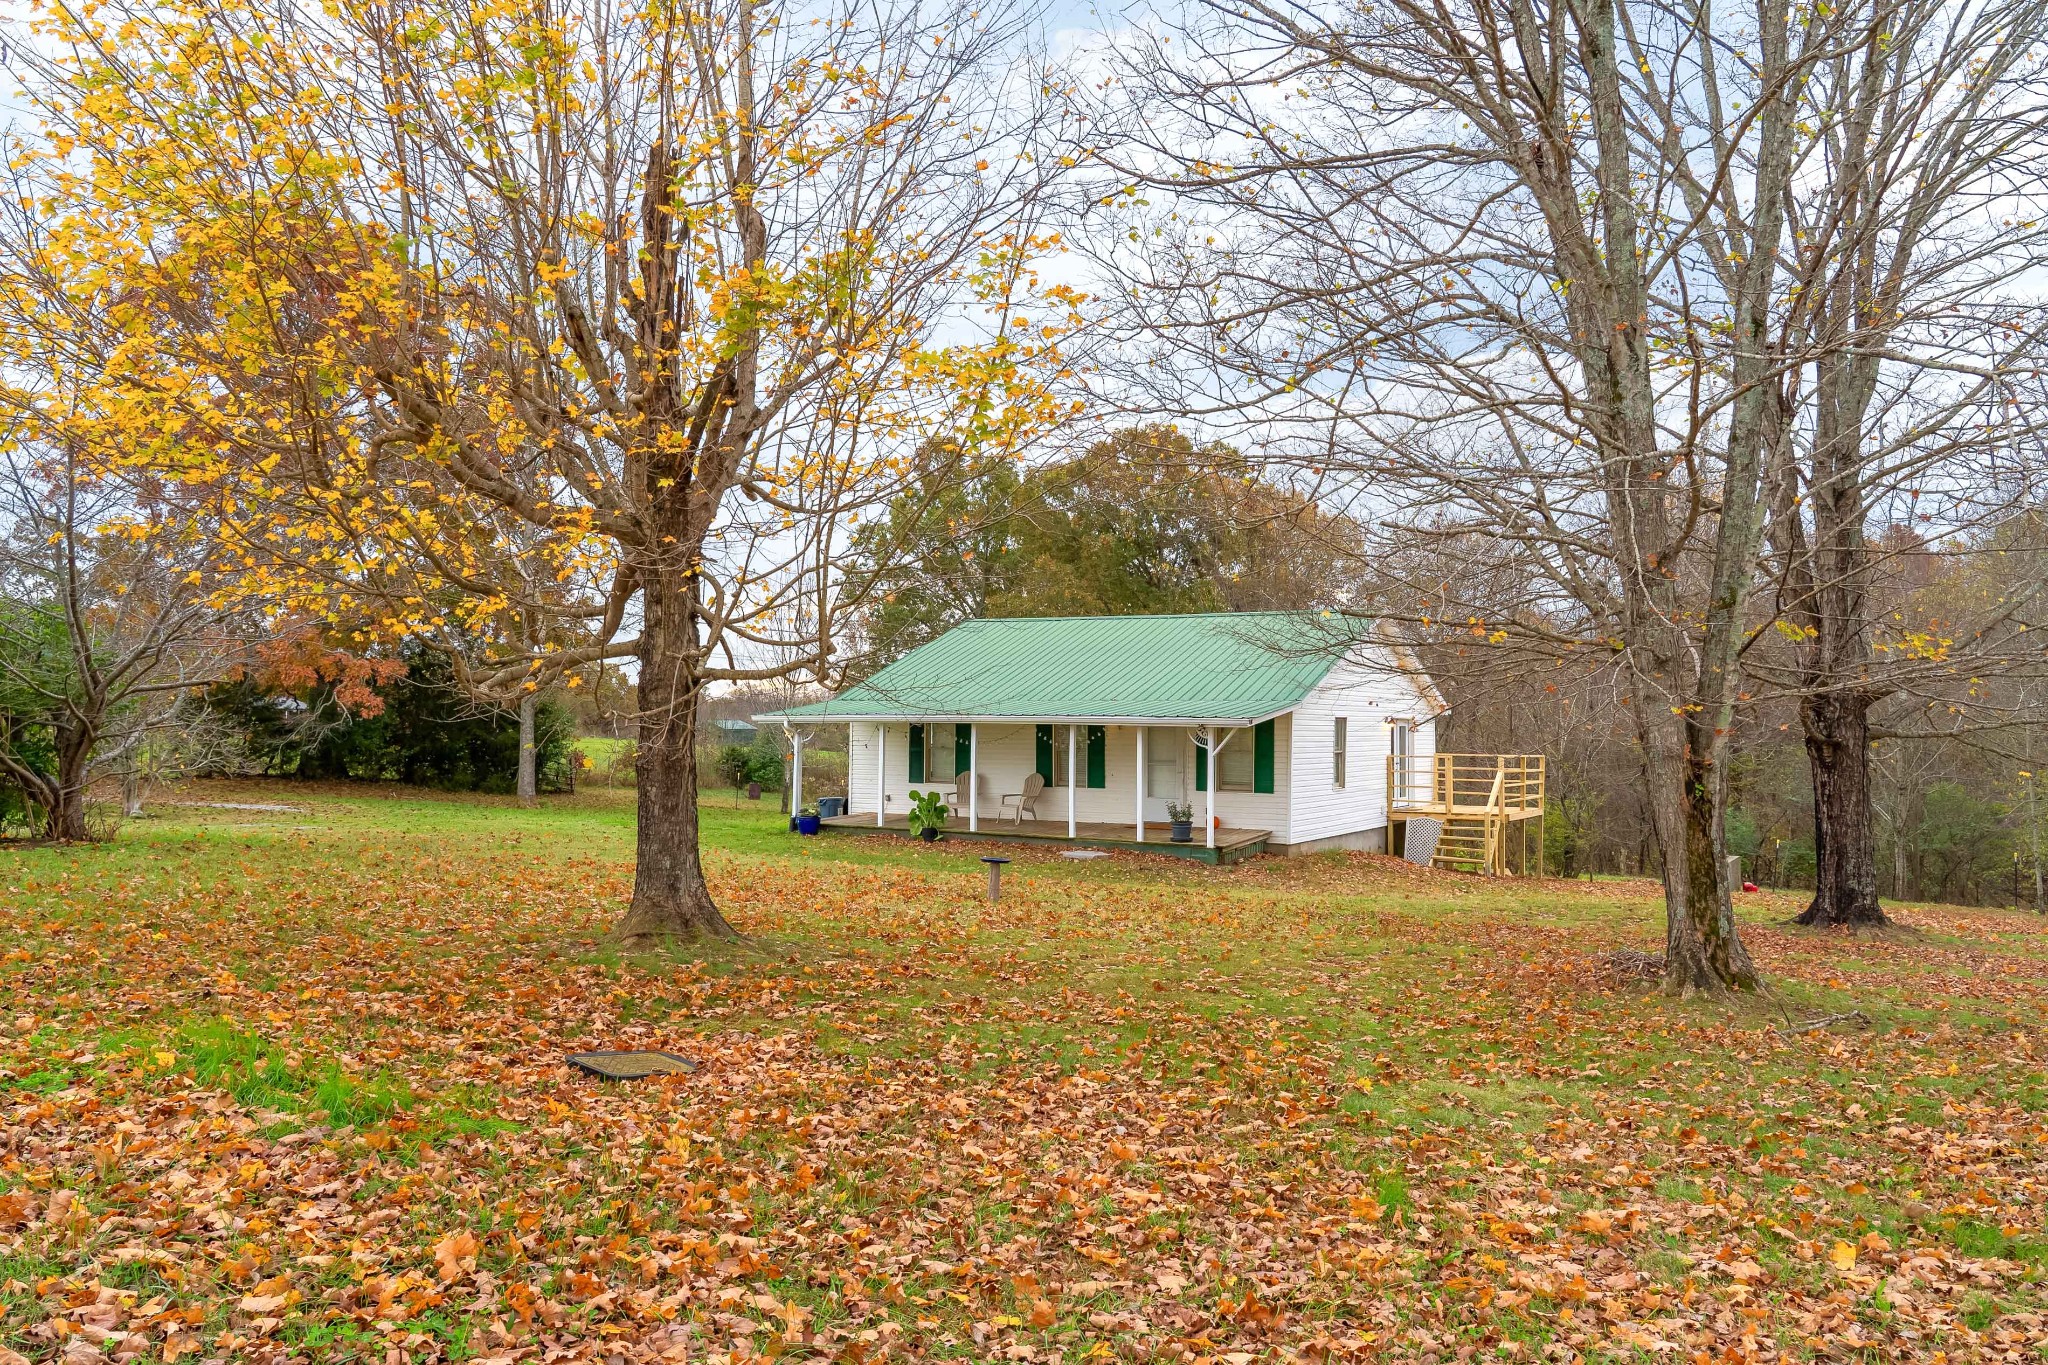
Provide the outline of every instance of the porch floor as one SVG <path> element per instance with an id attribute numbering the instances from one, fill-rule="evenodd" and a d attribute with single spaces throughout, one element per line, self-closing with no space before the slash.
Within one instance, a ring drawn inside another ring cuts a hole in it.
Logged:
<path id="1" fill-rule="evenodd" d="M 1199 829 L 1192 843 L 1173 843 L 1166 823 L 1147 823 L 1145 841 L 1137 842 L 1133 824 L 1078 821 L 1076 838 L 1068 839 L 1066 820 L 1026 820 L 1017 823 L 983 817 L 976 833 L 968 833 L 963 818 L 949 822 L 944 835 L 949 839 L 1060 844 L 1074 847 L 1121 848 L 1193 858 L 1214 863 L 1229 863 L 1263 850 L 1272 833 L 1266 830 L 1220 827 L 1213 850 L 1203 843 Z M 872 813 L 837 816 L 820 822 L 823 828 L 859 833 L 885 832 L 909 837 L 908 814 L 889 814 L 879 828 Z"/>

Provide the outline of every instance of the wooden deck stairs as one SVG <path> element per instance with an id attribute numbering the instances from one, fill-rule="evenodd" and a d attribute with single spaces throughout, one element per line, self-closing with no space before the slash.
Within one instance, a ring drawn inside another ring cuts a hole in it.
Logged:
<path id="1" fill-rule="evenodd" d="M 1541 825 L 1545 800 L 1545 761 L 1542 755 L 1482 754 L 1437 754 L 1388 757 L 1389 822 L 1431 820 L 1439 828 L 1428 859 L 1431 866 L 1490 875 L 1507 875 L 1514 864 L 1532 871 L 1526 830 L 1516 829 L 1523 821 L 1538 821 L 1533 870 L 1541 872 Z"/>

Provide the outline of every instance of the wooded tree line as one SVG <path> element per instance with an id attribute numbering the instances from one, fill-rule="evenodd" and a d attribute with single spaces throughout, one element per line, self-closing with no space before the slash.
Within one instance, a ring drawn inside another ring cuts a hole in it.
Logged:
<path id="1" fill-rule="evenodd" d="M 333 641 L 436 648 L 467 695 L 529 711 L 537 693 L 629 660 L 637 672 L 640 860 L 624 938 L 730 932 L 704 884 L 696 850 L 697 714 L 708 689 L 801 677 L 829 685 L 964 612 L 1319 601 L 1404 630 L 1471 699 L 1538 687 L 1620 724 L 1634 813 L 1667 892 L 1666 985 L 1676 992 L 1751 987 L 1723 855 L 1760 819 L 1745 735 L 1766 724 L 1804 752 L 1814 806 L 1814 923 L 1876 921 L 1885 752 L 2031 753 L 2041 458 L 2043 2 L 1864 0 L 1813 9 L 1760 0 L 1737 12 L 1686 0 L 1201 3 L 1056 64 L 1035 47 L 1027 10 L 914 1 L 798 10 L 756 0 L 673 0 L 632 10 L 518 3 L 205 0 L 173 10 L 118 1 L 82 10 L 46 2 L 14 64 L 27 89 L 3 247 L 13 445 L 40 472 L 69 460 L 196 561 L 181 583 L 212 613 L 316 624 Z M 1123 413 L 1132 429 L 1074 460 L 1059 453 L 1079 418 Z"/>

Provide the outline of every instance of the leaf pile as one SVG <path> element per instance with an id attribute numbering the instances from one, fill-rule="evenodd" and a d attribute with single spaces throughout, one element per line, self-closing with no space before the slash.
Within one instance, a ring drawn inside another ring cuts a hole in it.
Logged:
<path id="1" fill-rule="evenodd" d="M 1669 1359 L 2038 1360 L 2048 1335 L 2048 1140 L 2040 1032 L 2048 974 L 2038 922 L 1998 911 L 1910 908 L 1904 935 L 1843 940 L 1782 927 L 1791 902 L 1761 901 L 1744 932 L 1782 998 L 1757 1005 L 1673 1004 L 1614 974 L 1608 956 L 1656 946 L 1659 911 L 1647 884 L 1492 884 L 1354 855 L 1220 871 L 1122 857 L 1082 868 L 1020 852 L 1001 906 L 984 904 L 976 853 L 875 838 L 769 841 L 751 811 L 711 827 L 715 886 L 756 947 L 618 960 L 601 937 L 629 888 L 630 832 L 602 794 L 528 817 L 490 803 L 321 800 L 307 828 L 177 821 L 109 847 L 6 855 L 0 1067 L 0 1361 L 852 1360 Z M 610 1085 L 569 1071 L 564 1052 L 660 1047 L 698 1060 L 697 1074 Z M 1876 1027 L 1795 1034 L 1784 1023 L 1854 1006 Z"/>

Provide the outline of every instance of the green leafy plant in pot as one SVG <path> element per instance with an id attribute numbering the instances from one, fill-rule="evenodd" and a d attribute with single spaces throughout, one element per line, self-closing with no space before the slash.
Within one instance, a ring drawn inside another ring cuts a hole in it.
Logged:
<path id="1" fill-rule="evenodd" d="M 1192 831 L 1193 809 L 1190 804 L 1182 802 L 1169 802 L 1166 807 L 1171 827 L 1171 841 L 1186 843 L 1192 841 Z"/>
<path id="2" fill-rule="evenodd" d="M 927 842 L 932 842 L 938 839 L 950 812 L 938 791 L 920 792 L 913 790 L 908 820 L 909 827 L 916 836 Z"/>

